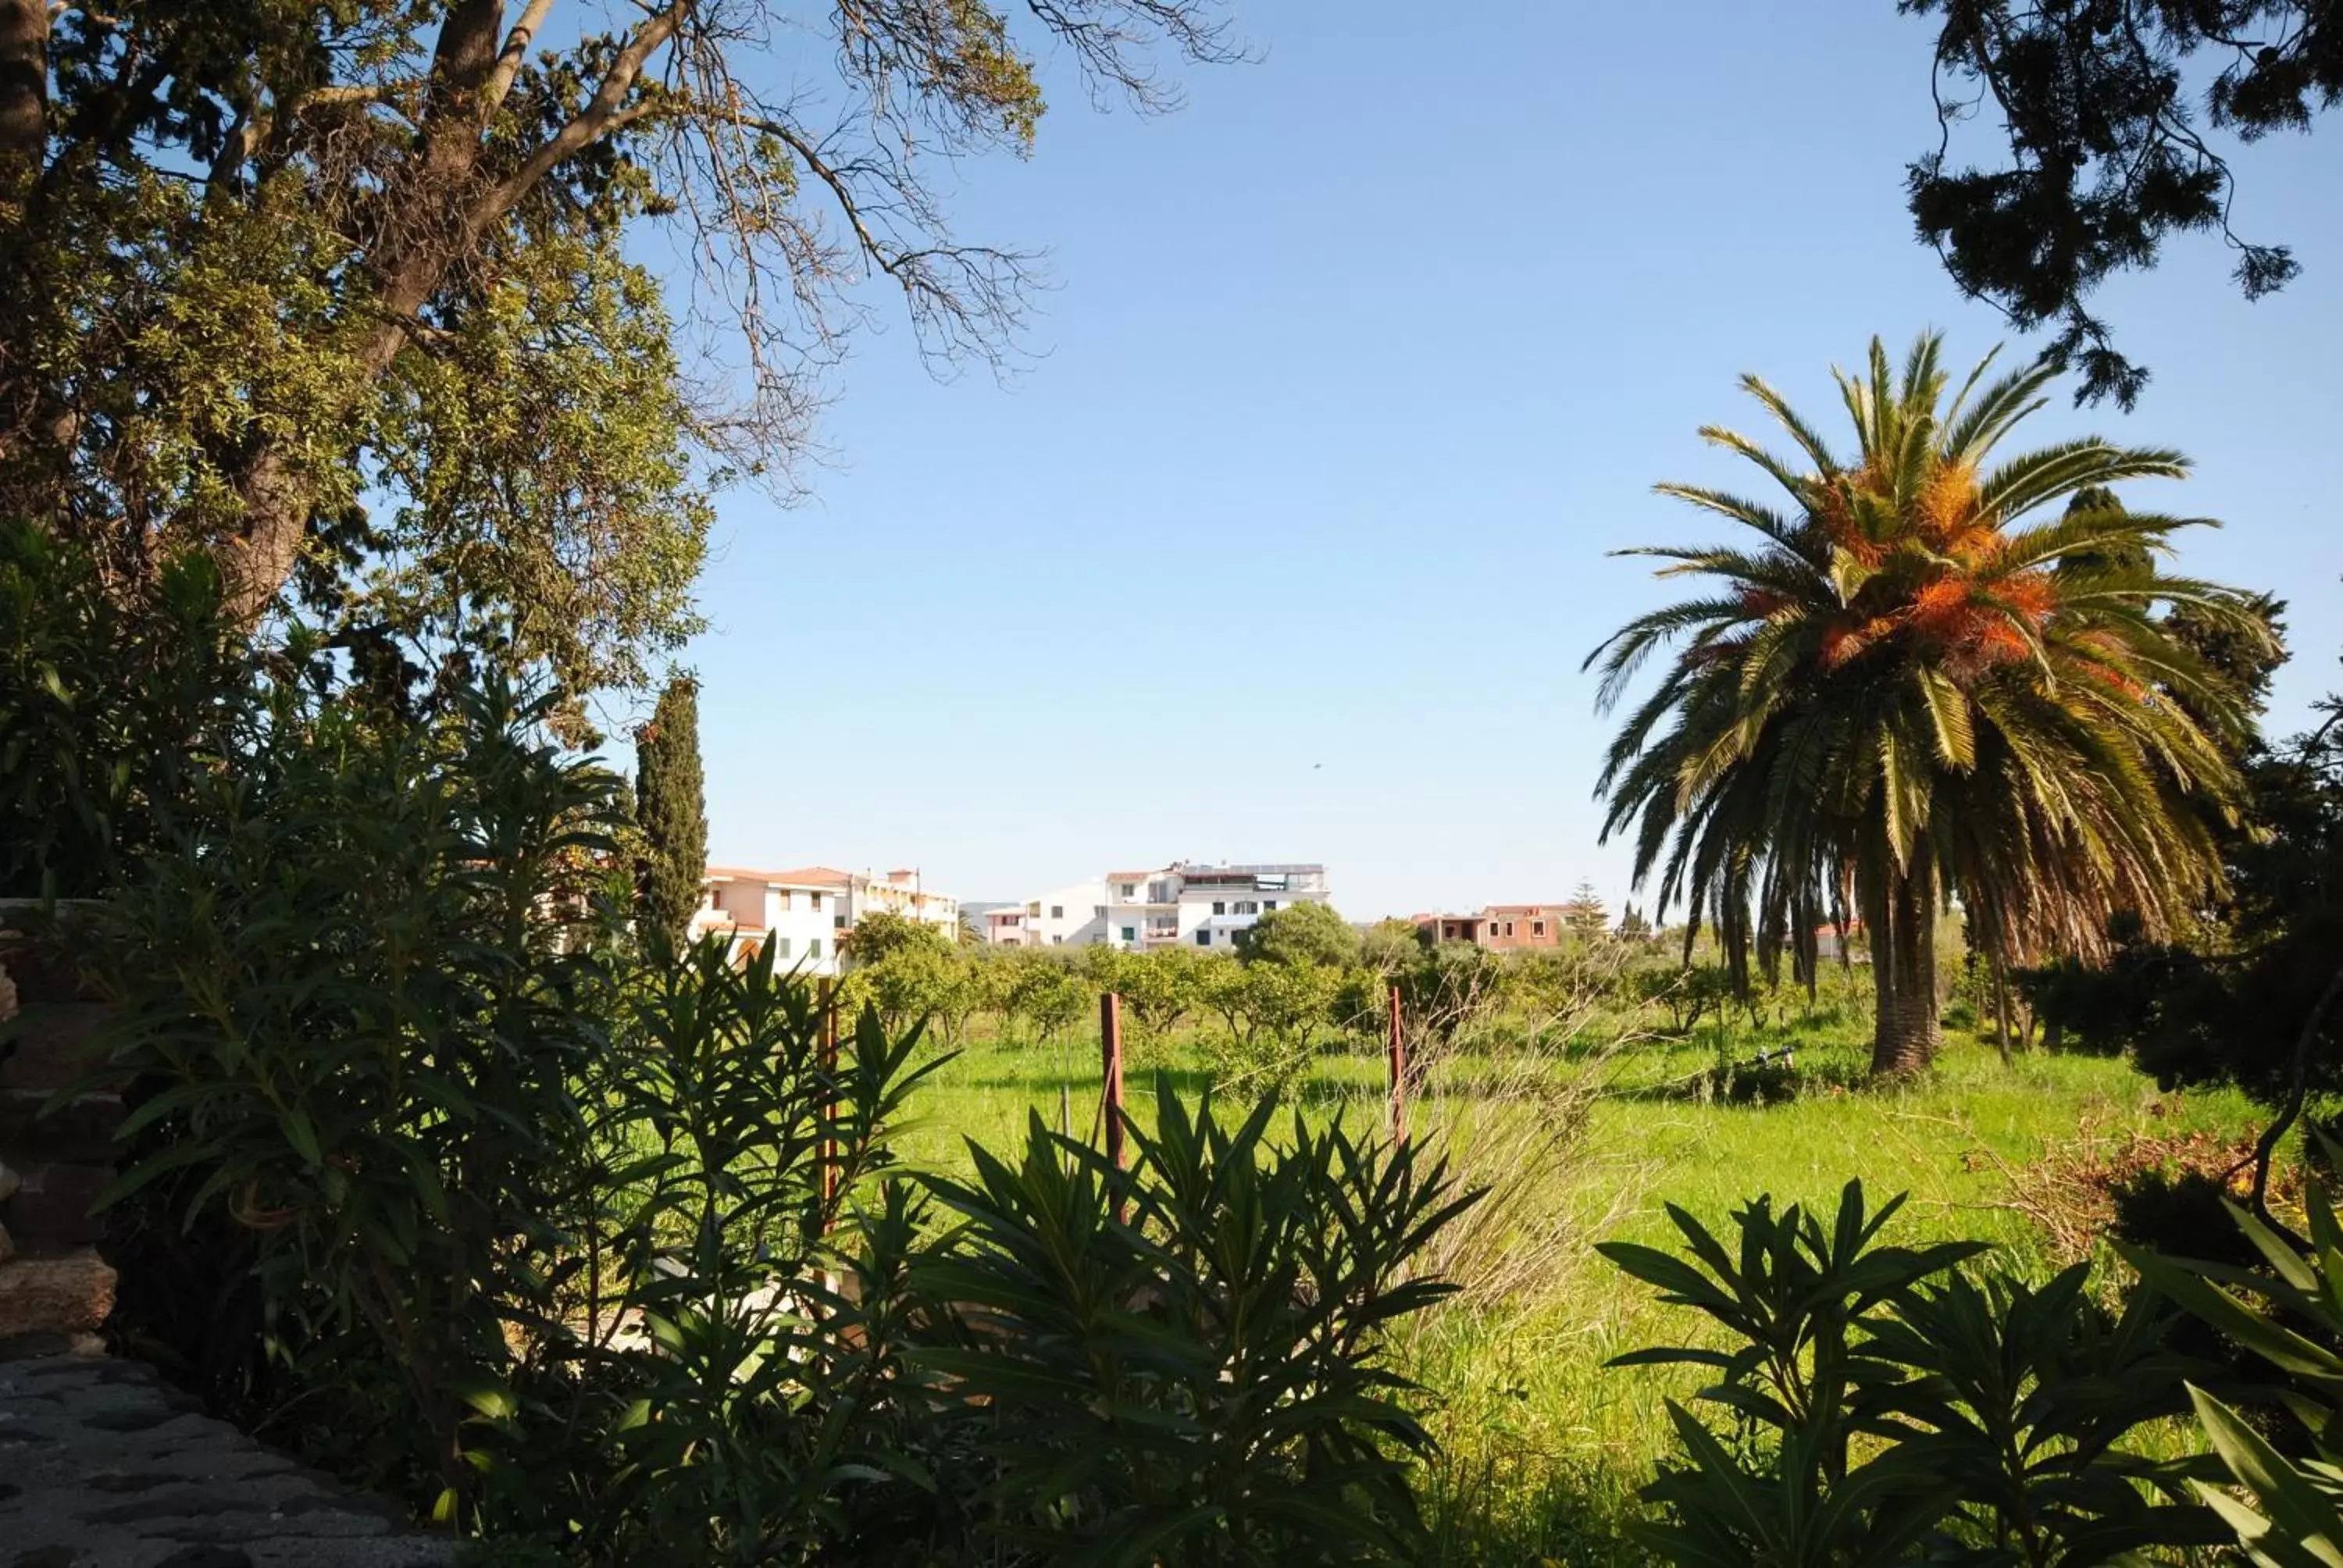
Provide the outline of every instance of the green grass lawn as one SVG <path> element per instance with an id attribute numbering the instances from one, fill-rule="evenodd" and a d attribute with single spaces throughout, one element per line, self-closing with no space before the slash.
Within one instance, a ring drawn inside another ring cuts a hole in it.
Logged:
<path id="1" fill-rule="evenodd" d="M 1449 1562 L 1503 1563 L 1634 1562 L 1615 1528 L 1667 1441 L 1663 1400 L 1694 1386 L 1687 1376 L 1662 1370 L 1604 1371 L 1605 1359 L 1627 1350 L 1697 1332 L 1687 1313 L 1659 1306 L 1590 1249 L 1613 1237 L 1673 1246 L 1664 1204 L 1676 1203 L 1715 1229 L 1748 1196 L 1833 1206 L 1845 1181 L 1860 1177 L 1875 1201 L 1906 1191 L 1911 1200 L 1891 1232 L 1911 1241 L 1960 1235 L 1992 1241 L 1999 1264 L 2038 1276 L 2057 1266 L 2046 1233 L 2008 1202 L 2034 1163 L 2087 1141 L 2199 1131 L 2231 1138 L 2257 1125 L 2256 1112 L 2233 1092 L 2165 1096 L 2121 1060 L 2024 1053 L 2006 1065 L 1990 1044 L 1952 1030 L 1939 1067 L 1924 1081 L 1892 1091 L 1862 1087 L 1865 1025 L 1830 1017 L 1554 1059 L 1540 1070 L 1580 1086 L 1579 1131 L 1566 1159 L 1541 1166 L 1525 1210 L 1552 1221 L 1525 1283 L 1507 1300 L 1445 1310 L 1423 1324 L 1403 1352 L 1411 1371 L 1440 1395 L 1431 1418 L 1444 1449 L 1428 1478 Z M 897 1145 L 912 1162 L 943 1170 L 965 1165 L 965 1139 L 1004 1151 L 1017 1147 L 1033 1109 L 1056 1126 L 1063 1085 L 1075 1134 L 1095 1135 L 1100 1064 L 1095 1030 L 1046 1045 L 977 1039 L 941 1069 L 919 1100 L 922 1119 Z M 1551 1107 L 1483 1094 L 1496 1064 L 1466 1059 L 1447 1067 L 1413 1118 L 1418 1138 L 1453 1137 L 1474 1180 L 1511 1145 L 1475 1138 L 1508 1117 L 1552 1115 Z M 1306 1115 L 1382 1116 L 1383 1062 L 1362 1052 L 1320 1057 L 1296 1095 Z M 1207 1078 L 1192 1041 L 1135 1050 L 1129 1092 L 1142 1118 L 1155 1071 L 1198 1090 Z M 1706 1069 L 1795 1043 L 1795 1081 L 1745 1073 L 1722 1093 Z M 1490 1246 L 1539 1246 L 1517 1236 Z"/>

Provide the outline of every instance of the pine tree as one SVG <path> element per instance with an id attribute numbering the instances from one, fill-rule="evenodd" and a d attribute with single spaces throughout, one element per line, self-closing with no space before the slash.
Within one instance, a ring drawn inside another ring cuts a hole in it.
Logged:
<path id="1" fill-rule="evenodd" d="M 701 903 L 707 862 L 707 833 L 703 770 L 699 749 L 696 681 L 679 675 L 664 689 L 650 721 L 637 730 L 638 776 L 637 817 L 647 845 L 639 874 L 639 928 L 648 942 L 673 950 L 686 942 L 692 915 Z"/>
<path id="2" fill-rule="evenodd" d="M 1571 930 L 1584 935 L 1595 935 L 1606 930 L 1609 921 L 1607 911 L 1591 879 L 1582 879 L 1563 911 L 1564 923 Z"/>

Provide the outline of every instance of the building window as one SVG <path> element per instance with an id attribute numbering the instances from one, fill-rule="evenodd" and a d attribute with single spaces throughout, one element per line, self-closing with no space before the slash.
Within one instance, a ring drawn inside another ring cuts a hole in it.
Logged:
<path id="1" fill-rule="evenodd" d="M 778 906 L 779 910 L 786 911 L 791 908 L 791 893 L 786 890 L 782 890 L 778 892 Z"/>
<path id="2" fill-rule="evenodd" d="M 1509 920 L 1504 923 L 1504 935 L 1509 938 L 1514 935 L 1514 922 Z"/>
<path id="3" fill-rule="evenodd" d="M 1042 907 L 1037 902 L 1029 902 L 1026 906 L 1026 912 L 1029 917 L 1036 919 L 1040 918 Z"/>
<path id="4" fill-rule="evenodd" d="M 1238 900 L 1234 907 L 1235 912 L 1241 915 L 1256 914 L 1260 911 L 1258 902 L 1254 900 Z"/>
<path id="5" fill-rule="evenodd" d="M 1053 935 L 1051 940 L 1053 945 L 1062 945 L 1063 939 L 1061 935 Z"/>
<path id="6" fill-rule="evenodd" d="M 1279 908 L 1277 900 L 1262 900 L 1262 909 L 1265 913 L 1274 911 Z"/>
<path id="7" fill-rule="evenodd" d="M 1136 942 L 1137 939 L 1137 932 L 1136 928 L 1130 926 L 1124 926 L 1120 929 L 1121 940 L 1127 943 Z"/>
<path id="8" fill-rule="evenodd" d="M 843 930 L 847 923 L 846 917 L 842 914 L 833 915 L 833 930 Z"/>
<path id="9" fill-rule="evenodd" d="M 1532 923 L 1532 933 L 1534 937 L 1542 937 L 1545 935 L 1545 923 L 1542 919 Z"/>
<path id="10" fill-rule="evenodd" d="M 1210 947 L 1212 943 L 1212 932 L 1208 930 L 1200 929 L 1195 933 L 1195 943 L 1201 947 Z"/>
<path id="11" fill-rule="evenodd" d="M 1225 901 L 1214 901 L 1212 906 L 1212 912 L 1215 915 L 1224 915 L 1227 911 Z"/>
<path id="12" fill-rule="evenodd" d="M 822 906 L 822 894 L 817 891 L 809 894 L 809 909 L 819 911 Z"/>
<path id="13" fill-rule="evenodd" d="M 1136 883 L 1126 883 L 1118 884 L 1118 897 L 1123 900 L 1128 900 L 1135 899 L 1137 889 Z"/>
<path id="14" fill-rule="evenodd" d="M 1101 904 L 1093 907 L 1093 914 L 1094 918 L 1101 919 L 1105 918 L 1108 912 L 1108 906 Z"/>
<path id="15" fill-rule="evenodd" d="M 1053 920 L 1061 920 L 1064 915 L 1064 910 L 1062 905 L 1056 905 L 1052 904 L 1050 910 L 1050 918 Z"/>
<path id="16" fill-rule="evenodd" d="M 776 937 L 774 940 L 777 959 L 788 960 L 790 956 L 790 939 L 784 937 Z"/>
<path id="17" fill-rule="evenodd" d="M 822 955 L 822 946 L 821 940 L 818 938 L 809 939 L 808 945 L 808 958 L 819 960 Z"/>

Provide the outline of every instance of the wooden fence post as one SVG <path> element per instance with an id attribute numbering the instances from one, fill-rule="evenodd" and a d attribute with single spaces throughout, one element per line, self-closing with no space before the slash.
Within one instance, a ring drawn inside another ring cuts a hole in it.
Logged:
<path id="1" fill-rule="evenodd" d="M 1101 1020 L 1103 1089 L 1103 1118 L 1106 1150 L 1110 1164 L 1116 1172 L 1122 1171 L 1124 1131 L 1122 1118 L 1124 1100 L 1121 1001 L 1118 994 L 1107 991 L 1101 996 Z M 1123 1218 L 1123 1205 L 1119 1195 L 1114 1202 L 1117 1221 Z"/>
<path id="2" fill-rule="evenodd" d="M 818 1148 L 824 1231 L 833 1227 L 840 1183 L 839 1151 L 834 1128 L 837 1113 L 837 1073 L 839 1060 L 839 1037 L 835 980 L 826 976 L 819 980 L 818 991 L 820 1022 L 819 1065 L 826 1081 L 821 1117 L 823 1127 Z"/>
<path id="3" fill-rule="evenodd" d="M 1392 1139 L 1395 1148 L 1408 1142 L 1408 1131 L 1405 1115 L 1405 1051 L 1403 1026 L 1402 995 L 1400 987 L 1394 983 L 1388 988 L 1388 1050 L 1389 1099 Z"/>

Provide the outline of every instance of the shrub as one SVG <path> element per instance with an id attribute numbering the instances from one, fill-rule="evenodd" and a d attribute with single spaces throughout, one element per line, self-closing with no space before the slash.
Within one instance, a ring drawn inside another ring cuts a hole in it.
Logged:
<path id="1" fill-rule="evenodd" d="M 1412 1387 L 1379 1359 L 1391 1329 L 1450 1292 L 1446 1283 L 1411 1274 L 1417 1255 L 1473 1198 L 1456 1191 L 1443 1162 L 1292 1119 L 1282 1143 L 1271 1139 L 1275 1108 L 1262 1101 L 1238 1125 L 1221 1121 L 1208 1099 L 1191 1111 L 1161 1081 L 1153 1135 L 1130 1123 L 1136 1161 L 1128 1173 L 1032 1119 L 1022 1160 L 1012 1165 L 971 1143 L 971 1180 L 927 1179 L 935 1198 L 967 1222 L 952 1244 L 912 1266 L 914 1283 L 950 1310 L 959 1338 L 914 1351 L 916 1362 L 952 1381 L 958 1420 L 986 1475 L 984 1535 L 1019 1558 L 1194 1564 L 1417 1560 L 1423 1534 L 1405 1467 L 1430 1442 L 1406 1403 Z"/>
<path id="2" fill-rule="evenodd" d="M 870 1389 L 870 1338 L 824 1285 L 842 1195 L 884 1161 L 883 1131 L 911 1081 L 916 1030 L 894 1038 L 866 1016 L 836 1070 L 822 1062 L 816 1005 L 763 960 L 738 971 L 710 942 L 675 963 L 632 968 L 618 940 L 629 893 L 604 832 L 619 816 L 617 779 L 562 756 L 543 732 L 551 699 L 524 699 L 495 677 L 408 722 L 366 703 L 278 689 L 186 813 L 172 852 L 147 857 L 120 903 L 124 947 L 110 967 L 121 1010 L 107 1074 L 132 1083 L 126 1168 L 114 1191 L 124 1332 L 245 1424 L 468 1529 L 540 1540 L 590 1560 L 731 1561 L 834 1532 L 844 1476 L 884 1475 L 882 1461 L 857 1447 L 891 1408 Z M 826 1140 L 844 1186 L 820 1180 Z"/>
<path id="3" fill-rule="evenodd" d="M 220 579 L 207 557 L 176 558 L 135 598 L 118 599 L 89 555 L 26 523 L 0 521 L 0 897 L 89 897 L 106 891 L 122 865 L 157 845 L 164 815 L 205 765 L 201 739 L 216 706 L 240 691 L 246 674 L 222 616 Z"/>
<path id="4" fill-rule="evenodd" d="M 2267 1568 L 2306 1568 L 2343 1560 L 2343 1232 L 2324 1182 L 2311 1181 L 2303 1194 L 2309 1237 L 2292 1240 L 2235 1203 L 2226 1205 L 2239 1233 L 2266 1268 L 2257 1271 L 2230 1264 L 2168 1259 L 2143 1250 L 2123 1250 L 2145 1282 L 2225 1336 L 2255 1363 L 2277 1371 L 2288 1383 L 2277 1401 L 2293 1419 L 2278 1422 L 2277 1442 L 2214 1392 L 2192 1385 L 2188 1395 L 2228 1481 L 2254 1499 L 2254 1507 L 2227 1492 L 2199 1483 L 2198 1493 L 2231 1529 L 2247 1558 Z M 2330 1145 L 2324 1151 L 2331 1166 L 2337 1152 Z M 2237 1395 L 2235 1382 L 2219 1392 Z"/>
<path id="5" fill-rule="evenodd" d="M 1901 1199 L 1869 1211 L 1858 1182 L 1848 1183 L 1833 1221 L 1760 1197 L 1733 1214 L 1737 1245 L 1720 1241 L 1684 1211 L 1669 1207 L 1690 1257 L 1621 1242 L 1599 1250 L 1671 1303 L 1695 1307 L 1725 1331 L 1727 1348 L 1663 1346 L 1623 1355 L 1611 1364 L 1694 1363 L 1716 1374 L 1698 1397 L 1729 1412 L 1735 1438 L 1728 1442 L 1673 1400 L 1668 1407 L 1683 1452 L 1644 1493 L 1664 1517 L 1635 1527 L 1638 1538 L 1673 1563 L 1689 1564 L 1886 1563 L 1909 1558 L 2083 1566 L 2155 1546 L 2209 1543 L 2220 1534 L 2207 1511 L 2185 1500 L 2180 1467 L 2150 1462 L 2120 1446 L 2139 1423 L 2178 1411 L 2185 1362 L 2164 1344 L 2172 1319 L 2144 1293 L 2112 1316 L 2090 1298 L 2087 1264 L 2074 1265 L 2037 1289 L 2006 1278 L 1972 1279 L 1961 1267 L 1984 1246 L 1955 1241 L 1916 1250 L 1879 1241 Z"/>
<path id="6" fill-rule="evenodd" d="M 229 763 L 196 780 L 166 852 L 146 857 L 117 905 L 124 947 L 110 967 L 120 1011 L 110 1071 L 133 1084 L 121 1200 L 126 1327 L 243 1419 L 406 1490 L 428 1475 L 451 1494 L 473 1490 L 460 1440 L 478 1377 L 500 1361 L 516 1313 L 548 1308 L 539 1275 L 588 1154 L 581 1082 L 608 1053 L 613 972 L 599 944 L 590 859 L 617 809 L 615 779 L 561 760 L 534 733 L 548 709 L 494 683 L 418 723 L 281 685 L 220 746 Z"/>

